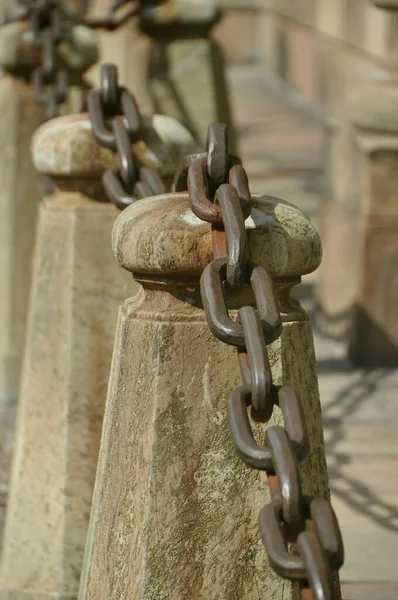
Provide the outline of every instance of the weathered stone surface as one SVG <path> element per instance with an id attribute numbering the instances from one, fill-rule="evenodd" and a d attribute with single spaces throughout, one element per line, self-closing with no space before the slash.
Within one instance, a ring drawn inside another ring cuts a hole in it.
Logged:
<path id="1" fill-rule="evenodd" d="M 114 63 L 118 65 L 119 81 L 133 92 L 143 113 L 151 113 L 156 112 L 153 95 L 149 92 L 147 84 L 147 73 L 151 50 L 151 41 L 148 36 L 142 34 L 139 27 L 139 21 L 133 19 L 114 32 L 99 31 L 101 62 Z M 214 0 L 171 0 L 151 7 L 151 17 L 161 22 L 166 22 L 176 18 L 183 20 L 209 19 L 213 17 L 216 9 Z M 109 8 L 109 0 L 92 0 L 89 11 L 92 17 L 99 18 L 104 15 Z M 91 84 L 96 86 L 99 79 L 98 67 L 95 67 L 89 74 Z M 165 114 L 179 117 L 180 113 L 175 110 L 172 114 L 165 109 L 160 111 Z"/>
<path id="2" fill-rule="evenodd" d="M 77 193 L 60 192 L 44 202 L 40 211 L 26 347 L 21 386 L 16 443 L 1 566 L 0 599 L 30 598 L 36 600 L 43 597 L 63 598 L 76 596 L 82 562 L 98 453 L 115 326 L 119 304 L 132 287 L 131 279 L 114 265 L 109 236 L 118 210 L 110 203 L 97 203 Z"/>
<path id="3" fill-rule="evenodd" d="M 233 124 L 230 112 L 228 89 L 225 77 L 224 61 L 221 49 L 214 40 L 181 40 L 169 43 L 153 40 L 152 42 L 148 81 L 155 112 L 167 114 L 176 118 L 188 128 L 199 145 L 205 147 L 208 125 L 212 122 L 223 122 L 229 124 L 231 149 L 235 143 Z M 195 97 L 195 103 L 191 102 Z"/>
<path id="4" fill-rule="evenodd" d="M 318 274 L 316 292 L 319 305 L 318 308 L 325 325 L 332 336 L 341 339 L 347 338 L 352 322 L 353 309 L 357 296 L 360 283 L 361 263 L 361 229 L 359 209 L 342 202 L 325 202 L 322 211 L 322 224 L 321 235 L 324 251 L 324 259 Z"/>
<path id="5" fill-rule="evenodd" d="M 381 217 L 398 216 L 398 204 L 396 200 L 396 188 L 398 181 L 397 169 L 398 165 L 398 136 L 378 135 L 371 132 L 361 132 L 357 135 L 356 158 L 353 171 L 361 194 L 361 213 L 365 216 Z"/>
<path id="6" fill-rule="evenodd" d="M 352 117 L 352 122 L 359 127 L 364 129 L 392 133 L 398 133 L 398 117 L 395 110 L 398 100 L 398 81 L 390 81 L 383 84 L 382 83 L 364 86 L 352 93 L 349 100 L 349 111 Z"/>
<path id="7" fill-rule="evenodd" d="M 398 157 L 398 140 L 396 135 L 378 135 L 370 132 L 362 132 L 357 137 L 357 154 L 354 173 L 360 192 L 360 247 L 362 252 L 359 268 L 358 283 L 354 306 L 355 310 L 355 318 L 349 342 L 351 358 L 359 365 L 398 365 L 398 309 L 396 299 L 394 295 L 397 287 L 398 227 L 398 205 L 396 200 Z"/>
<path id="8" fill-rule="evenodd" d="M 118 65 L 119 82 L 133 92 L 143 113 L 152 114 L 154 109 L 147 90 L 146 80 L 150 41 L 147 37 L 140 35 L 137 19 L 131 19 L 115 32 L 98 31 L 100 56 L 99 63 L 91 69 L 88 75 L 90 82 L 93 87 L 97 86 L 100 79 L 100 63 L 112 63 Z M 97 19 L 102 17 L 109 9 L 109 0 L 93 0 L 88 8 L 90 17 Z"/>
<path id="9" fill-rule="evenodd" d="M 338 202 L 336 197 L 326 204 L 323 222 L 323 236 L 325 252 L 325 261 L 321 268 L 318 289 L 319 303 L 333 336 L 338 330 L 346 337 L 351 357 L 357 365 L 398 365 L 398 333 L 393 325 L 398 319 L 398 314 L 394 316 L 396 304 L 391 291 L 395 285 L 394 263 L 398 247 L 394 242 L 398 237 L 397 225 L 398 207 L 396 200 L 398 157 L 398 123 L 391 108 L 391 96 L 382 94 L 386 85 L 379 84 L 380 103 L 376 102 L 376 86 L 365 89 L 363 98 L 359 93 L 352 99 L 351 109 L 350 140 L 351 144 L 350 155 L 345 171 L 350 172 L 351 192 L 347 191 L 346 202 Z M 392 85 L 387 88 L 395 92 Z"/>
<path id="10" fill-rule="evenodd" d="M 37 206 L 44 190 L 40 176 L 36 173 L 30 158 L 30 139 L 43 117 L 43 110 L 35 105 L 32 88 L 27 83 L 4 73 L 0 79 L 0 137 L 2 148 L 0 159 L 1 188 L 0 197 L 0 384 L 0 402 L 14 401 L 17 397 L 31 273 L 31 257 L 33 249 Z"/>
<path id="11" fill-rule="evenodd" d="M 199 278 L 204 268 L 212 259 L 210 225 L 202 221 L 194 215 L 187 204 L 186 195 L 181 194 L 176 197 L 164 196 L 156 196 L 138 204 L 134 211 L 124 211 L 120 216 L 113 232 L 113 245 L 117 260 L 123 268 L 134 273 L 151 274 L 159 277 L 179 274 Z M 246 222 L 246 227 L 250 233 L 251 258 L 263 265 L 275 277 L 282 278 L 297 277 L 312 272 L 319 266 L 321 259 L 321 247 L 319 237 L 308 218 L 298 209 L 289 203 L 282 200 L 267 197 L 265 202 L 255 204 L 251 215 Z M 135 224 L 138 219 L 140 223 L 140 229 L 135 232 Z M 130 234 L 134 227 L 134 235 Z"/>
<path id="12" fill-rule="evenodd" d="M 30 32 L 30 24 L 26 22 L 17 22 L 3 25 L 0 38 L 0 64 L 7 69 L 13 70 L 32 69 L 40 64 L 43 51 L 33 44 Z M 76 25 L 71 29 L 70 38 L 67 42 L 60 44 L 57 50 L 61 63 L 72 71 L 82 73 L 97 61 L 98 57 L 98 50 L 96 41 L 96 37 L 93 31 L 86 26 Z"/>
<path id="13" fill-rule="evenodd" d="M 15 425 L 16 409 L 16 403 L 10 404 L 1 404 L 0 407 L 0 541 L 3 537 L 3 534 L 7 501 L 9 484 L 10 468 L 13 450 L 13 441 Z"/>
<path id="14" fill-rule="evenodd" d="M 0 61 L 2 66 L 11 68 L 16 66 L 26 68 L 33 68 L 39 65 L 41 54 L 40 50 L 31 43 L 27 42 L 26 38 L 30 28 L 28 22 L 16 22 L 2 26 L 0 41 Z"/>
<path id="15" fill-rule="evenodd" d="M 238 362 L 234 349 L 216 340 L 209 331 L 200 302 L 198 288 L 200 271 L 210 258 L 210 229 L 190 213 L 187 194 L 149 198 L 125 211 L 114 225 L 113 244 L 118 262 L 133 273 L 143 286 L 138 295 L 127 300 L 120 312 L 115 345 L 89 533 L 79 596 L 80 600 L 115 600 L 121 598 L 179 600 L 184 598 L 238 600 L 257 600 L 260 596 L 282 600 L 298 597 L 291 584 L 278 578 L 268 565 L 258 532 L 258 512 L 269 499 L 265 475 L 248 469 L 237 459 L 227 427 L 225 405 L 228 394 L 240 380 Z M 274 275 L 284 321 L 283 336 L 270 347 L 270 358 L 275 382 L 294 385 L 303 399 L 312 445 L 310 455 L 301 468 L 305 492 L 329 496 L 311 327 L 303 309 L 288 294 L 303 272 L 314 270 L 322 257 L 319 238 L 308 220 L 289 204 L 265 196 L 256 198 L 252 221 L 247 222 L 252 259 L 263 263 Z M 276 409 L 271 422 L 281 424 L 281 416 Z M 258 439 L 263 439 L 262 426 L 257 426 Z"/>
<path id="16" fill-rule="evenodd" d="M 82 180 L 95 179 L 99 180 L 99 176 L 107 169 L 117 167 L 117 158 L 115 153 L 108 149 L 98 145 L 93 135 L 90 119 L 86 112 L 79 115 L 71 115 L 58 119 L 56 125 L 49 123 L 42 126 L 39 133 L 33 138 L 32 142 L 35 164 L 38 170 L 56 179 L 59 184 L 61 179 L 64 186 L 69 186 L 68 180 L 71 176 L 79 181 L 80 186 Z M 142 139 L 133 145 L 133 150 L 137 157 L 143 164 L 156 170 L 162 177 L 171 178 L 183 157 L 195 151 L 196 146 L 189 132 L 177 121 L 173 118 L 161 115 L 143 116 Z"/>
<path id="17" fill-rule="evenodd" d="M 351 355 L 358 364 L 381 364 L 397 362 L 397 352 L 394 346 L 398 343 L 398 339 L 391 330 L 391 322 L 383 317 L 385 304 L 382 311 L 364 297 L 365 290 L 385 271 L 389 258 L 386 254 L 387 247 L 394 255 L 391 239 L 391 230 L 395 225 L 398 212 L 396 200 L 398 141 L 397 135 L 398 123 L 391 108 L 396 91 L 393 83 L 385 84 L 366 86 L 361 94 L 359 89 L 352 95 L 349 107 L 350 117 L 350 159 L 345 167 L 351 182 L 350 192 L 347 191 L 346 201 L 338 206 L 335 197 L 330 204 L 328 215 L 324 220 L 325 262 L 322 268 L 319 289 L 322 305 L 334 318 L 340 314 L 356 312 L 358 317 L 350 330 L 349 343 Z M 378 247 L 370 240 L 390 220 L 386 233 L 386 247 L 382 244 Z M 376 286 L 375 293 L 379 296 L 385 294 Z M 374 267 L 377 264 L 382 273 L 376 274 Z M 369 311 L 371 303 L 375 311 Z M 358 316 L 366 313 L 366 318 Z"/>
<path id="18" fill-rule="evenodd" d="M 35 171 L 30 156 L 30 142 L 33 134 L 45 116 L 44 108 L 36 105 L 33 89 L 26 78 L 40 60 L 40 54 L 27 34 L 29 27 L 27 23 L 12 23 L 2 27 L 0 34 L 0 64 L 6 72 L 0 80 L 0 106 L 2 117 L 0 136 L 3 150 L 0 161 L 0 171 L 2 175 L 2 187 L 0 197 L 1 232 L 0 249 L 0 287 L 2 291 L 0 301 L 0 402 L 15 400 L 17 395 L 31 272 L 31 258 L 33 251 L 37 206 L 43 191 L 42 176 Z M 83 102 L 85 84 L 79 79 L 81 74 L 97 57 L 96 48 L 92 32 L 82 27 L 74 27 L 69 45 L 60 47 L 60 53 L 73 76 L 73 83 L 68 100 L 61 109 L 68 112 L 74 105 L 79 110 Z"/>
<path id="19" fill-rule="evenodd" d="M 397 304 L 398 282 L 398 216 L 390 216 L 389 217 L 368 219 L 363 223 L 363 240 L 364 244 L 361 273 L 361 281 L 355 303 L 355 317 L 350 339 L 350 356 L 356 364 L 385 366 L 398 364 L 398 311 Z"/>
<path id="20" fill-rule="evenodd" d="M 363 251 L 366 244 L 364 233 L 368 215 L 394 215 L 394 177 L 388 179 L 386 171 L 388 159 L 382 159 L 380 154 L 394 152 L 398 122 L 394 108 L 397 98 L 397 76 L 394 68 L 396 36 L 391 16 L 375 9 L 368 3 L 352 3 L 350 27 L 358 39 L 352 43 L 370 52 L 374 52 L 389 61 L 390 71 L 378 70 L 359 57 L 351 60 L 351 71 L 345 75 L 344 90 L 334 124 L 328 131 L 326 170 L 326 187 L 321 230 L 325 258 L 319 274 L 317 292 L 320 308 L 326 318 L 325 325 L 331 335 L 348 339 L 354 334 L 356 327 L 352 327 L 352 317 L 361 292 L 361 281 L 365 276 Z M 373 31 L 371 48 L 369 38 L 365 35 L 365 24 Z M 344 64 L 345 48 L 339 64 Z"/>
<path id="21" fill-rule="evenodd" d="M 33 146 L 34 162 L 42 173 L 50 174 L 57 187 L 56 192 L 42 203 L 40 212 L 19 410 L 16 444 L 0 578 L 0 600 L 75 598 L 77 594 L 90 510 L 118 307 L 124 299 L 140 287 L 115 262 L 111 247 L 111 230 L 118 211 L 111 203 L 93 201 L 98 197 L 103 170 L 115 165 L 114 153 L 98 147 L 91 130 L 86 114 L 58 118 L 41 126 L 34 136 Z M 174 159 L 173 172 L 189 146 L 182 144 L 179 155 L 175 148 L 181 140 L 192 142 L 190 135 L 173 120 L 165 117 L 153 122 L 147 119 L 144 128 L 149 141 L 142 144 L 142 160 L 168 174 Z M 160 139 L 169 144 L 170 154 L 164 162 L 165 151 L 160 149 Z"/>

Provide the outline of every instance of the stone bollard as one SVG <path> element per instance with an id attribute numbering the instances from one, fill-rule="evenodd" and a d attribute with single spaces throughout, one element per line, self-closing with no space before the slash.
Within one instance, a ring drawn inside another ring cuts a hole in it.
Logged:
<path id="1" fill-rule="evenodd" d="M 341 144 L 334 143 L 335 151 L 329 163 L 333 165 L 329 179 L 334 179 L 335 190 L 343 190 L 343 194 L 333 193 L 331 201 L 327 202 L 323 221 L 325 258 L 318 287 L 320 305 L 333 334 L 336 330 L 347 343 L 348 355 L 357 366 L 398 366 L 398 312 L 396 299 L 398 242 L 398 209 L 395 197 L 396 176 L 395 171 L 398 164 L 398 121 L 395 111 L 398 99 L 398 73 L 395 52 L 393 27 L 395 22 L 391 19 L 391 53 L 388 73 L 382 78 L 378 76 L 362 85 L 353 86 L 344 107 L 345 121 L 340 133 Z M 398 13 L 398 0 L 376 1 L 371 4 Z"/>
<path id="2" fill-rule="evenodd" d="M 187 193 L 151 197 L 126 209 L 119 217 L 113 231 L 113 245 L 118 263 L 143 285 L 138 295 L 127 300 L 120 311 L 105 414 L 102 440 L 80 591 L 78 600 L 155 599 L 256 600 L 260 597 L 282 600 L 297 598 L 295 586 L 278 578 L 268 564 L 258 531 L 258 513 L 269 498 L 265 475 L 244 466 L 235 454 L 226 419 L 226 401 L 229 393 L 241 381 L 236 350 L 216 340 L 209 330 L 200 301 L 199 277 L 212 258 L 211 226 L 199 220 L 190 210 Z M 257 196 L 247 225 L 251 258 L 264 266 L 274 279 L 284 322 L 282 336 L 269 348 L 275 384 L 287 383 L 296 388 L 303 400 L 312 449 L 302 466 L 304 492 L 329 497 L 328 484 L 311 325 L 299 303 L 290 297 L 291 288 L 300 282 L 301 276 L 314 270 L 322 259 L 319 237 L 308 219 L 294 206 L 275 198 Z M 280 413 L 275 411 L 270 424 L 281 423 Z M 257 430 L 263 440 L 262 425 Z"/>
<path id="3" fill-rule="evenodd" d="M 33 142 L 34 161 L 40 172 L 52 178 L 56 187 L 55 192 L 43 201 L 40 210 L 26 346 L 25 351 L 14 459 L 1 568 L 0 600 L 73 598 L 77 595 L 91 503 L 118 307 L 122 299 L 133 291 L 131 277 L 116 266 L 111 249 L 111 229 L 119 211 L 105 199 L 101 179 L 103 170 L 117 166 L 113 151 L 99 147 L 94 138 L 88 116 L 83 114 L 55 119 L 42 126 L 35 135 Z M 141 150 L 147 166 L 157 165 L 155 159 L 170 150 L 176 162 L 166 167 L 173 171 L 185 152 L 192 151 L 193 140 L 184 129 L 186 144 L 182 144 L 181 126 L 172 119 L 163 117 L 155 130 L 144 118 Z M 165 140 L 166 147 L 159 148 L 159 139 Z"/>
<path id="4" fill-rule="evenodd" d="M 151 38 L 148 77 L 148 83 L 154 111 L 170 115 L 178 119 L 193 135 L 199 146 L 205 147 L 208 122 L 223 122 L 229 125 L 231 150 L 234 151 L 236 144 L 229 100 L 229 95 L 225 72 L 225 61 L 220 46 L 211 36 L 211 29 L 221 16 L 214 0 L 170 0 L 146 11 L 143 9 L 140 24 L 140 30 Z M 196 98 L 195 104 L 190 100 Z"/>
<path id="5" fill-rule="evenodd" d="M 168 0 L 164 2 L 153 3 L 152 7 L 143 7 L 141 19 L 130 21 L 114 32 L 100 32 L 102 62 L 118 64 L 120 83 L 133 90 L 140 106 L 144 112 L 157 112 L 175 117 L 191 131 L 198 145 L 204 148 L 208 123 L 214 121 L 229 123 L 230 145 L 235 143 L 228 88 L 225 76 L 225 63 L 222 51 L 218 43 L 210 37 L 211 27 L 220 19 L 214 0 Z M 93 0 L 89 14 L 98 18 L 106 13 L 109 6 L 108 0 Z M 91 81 L 99 80 L 95 68 L 91 74 Z M 192 96 L 198 99 L 193 110 Z"/>
<path id="6" fill-rule="evenodd" d="M 150 49 L 150 41 L 140 34 L 137 19 L 129 19 L 125 24 L 113 31 L 98 30 L 100 54 L 99 64 L 90 71 L 90 79 L 95 86 L 99 79 L 99 68 L 101 63 L 111 63 L 117 65 L 120 84 L 132 90 L 143 113 L 154 113 L 153 105 L 147 88 L 146 75 Z M 100 19 L 108 12 L 110 5 L 109 0 L 94 0 L 90 2 L 89 15 L 92 19 Z"/>
<path id="7" fill-rule="evenodd" d="M 398 73 L 396 59 L 393 55 L 393 66 L 389 78 L 384 81 L 376 81 L 355 91 L 350 99 L 349 108 L 353 131 L 353 180 L 357 182 L 358 196 L 358 226 L 361 254 L 354 308 L 354 319 L 349 341 L 349 356 L 357 364 L 363 366 L 398 366 L 398 308 L 397 301 L 398 279 L 398 204 L 396 196 L 398 157 L 398 120 L 396 114 L 398 98 Z M 373 0 L 375 6 L 398 14 L 398 0 Z"/>
<path id="8" fill-rule="evenodd" d="M 42 178 L 34 169 L 30 156 L 30 138 L 45 116 L 44 108 L 36 104 L 33 89 L 29 82 L 30 75 L 41 59 L 40 51 L 28 41 L 29 24 L 17 22 L 0 27 L 0 64 L 4 71 L 0 79 L 0 102 L 2 151 L 0 157 L 1 186 L 0 201 L 0 402 L 7 402 L 17 399 L 21 359 L 26 321 L 31 273 L 31 257 L 33 250 L 37 207 L 44 190 Z M 69 103 L 62 107 L 65 112 L 74 107 L 80 111 L 85 86 L 80 76 L 96 59 L 96 50 L 92 33 L 83 27 L 74 27 L 71 45 L 60 48 L 64 63 L 72 72 L 72 85 Z"/>
<path id="9" fill-rule="evenodd" d="M 360 89 L 351 99 L 350 108 L 352 116 L 354 153 L 353 176 L 357 182 L 358 198 L 358 217 L 357 226 L 359 235 L 361 256 L 358 262 L 358 279 L 354 307 L 353 322 L 349 339 L 349 356 L 355 364 L 362 366 L 398 366 L 398 306 L 397 302 L 398 282 L 398 202 L 396 197 L 398 160 L 398 121 L 395 109 L 398 101 L 398 80 L 385 85 L 379 84 Z"/>

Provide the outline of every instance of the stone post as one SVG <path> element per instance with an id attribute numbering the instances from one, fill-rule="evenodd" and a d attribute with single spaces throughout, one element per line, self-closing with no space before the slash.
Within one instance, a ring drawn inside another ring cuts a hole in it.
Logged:
<path id="1" fill-rule="evenodd" d="M 120 83 L 133 91 L 143 111 L 160 113 L 175 117 L 190 130 L 199 146 L 205 147 L 208 122 L 224 122 L 229 124 L 230 144 L 235 144 L 233 121 L 231 114 L 228 88 L 225 75 L 225 60 L 219 44 L 211 37 L 206 38 L 203 32 L 210 33 L 212 23 L 218 19 L 215 0 L 168 0 L 151 7 L 148 15 L 136 20 L 130 21 L 114 32 L 100 32 L 101 61 L 118 64 Z M 94 0 L 89 11 L 92 16 L 99 17 L 109 9 L 108 0 Z M 196 27 L 199 32 L 196 39 L 185 39 L 182 30 Z M 95 68 L 91 74 L 92 81 L 99 78 Z M 193 96 L 197 101 L 192 104 Z"/>
<path id="2" fill-rule="evenodd" d="M 45 116 L 44 109 L 36 104 L 33 89 L 29 82 L 30 75 L 41 59 L 40 51 L 28 41 L 29 24 L 19 22 L 0 27 L 0 64 L 3 70 L 0 80 L 0 136 L 2 147 L 0 158 L 1 187 L 0 196 L 0 402 L 10 402 L 17 397 L 31 275 L 31 258 L 33 250 L 37 207 L 43 192 L 43 178 L 35 171 L 30 156 L 30 141 L 33 133 Z M 92 33 L 84 27 L 74 27 L 71 44 L 62 46 L 60 50 L 64 63 L 70 70 L 72 84 L 69 103 L 61 108 L 66 112 L 73 108 L 80 110 L 84 93 L 81 75 L 96 59 L 96 49 Z"/>
<path id="3" fill-rule="evenodd" d="M 398 132 L 395 104 L 398 97 L 398 77 L 396 16 L 376 9 L 385 9 L 392 12 L 398 12 L 398 0 L 373 0 L 361 8 L 369 11 L 369 20 L 374 16 L 384 16 L 383 29 L 375 29 L 374 44 L 382 55 L 379 69 L 369 67 L 359 83 L 355 81 L 355 68 L 348 80 L 347 91 L 341 106 L 339 116 L 332 125 L 329 132 L 326 181 L 327 187 L 322 220 L 321 233 L 324 249 L 324 260 L 319 275 L 317 294 L 320 311 L 320 325 L 325 326 L 326 332 L 345 341 L 350 355 L 357 365 L 398 364 L 397 334 L 394 330 L 392 307 L 397 301 L 389 298 L 393 285 L 390 261 L 394 253 L 391 238 L 397 213 L 388 195 L 394 180 L 389 163 L 394 155 L 394 140 Z M 378 230 L 388 224 L 388 228 L 376 244 L 369 239 L 371 229 Z M 385 167 L 383 185 L 376 175 L 381 173 L 382 161 Z M 359 62 L 353 64 L 361 71 Z"/>
<path id="4" fill-rule="evenodd" d="M 188 193 L 154 196 L 127 209 L 117 220 L 113 231 L 113 245 L 118 263 L 139 281 L 143 288 L 120 309 L 94 495 L 79 600 L 153 599 L 174 600 L 256 600 L 260 597 L 286 600 L 298 597 L 291 584 L 278 578 L 268 566 L 257 525 L 259 511 L 269 499 L 265 474 L 248 469 L 237 459 L 226 422 L 226 399 L 241 378 L 235 349 L 216 340 L 210 332 L 201 305 L 198 287 L 201 273 L 212 257 L 210 226 L 194 217 L 189 207 Z M 320 238 L 309 221 L 296 207 L 275 198 L 256 196 L 251 218 L 247 222 L 250 252 L 253 260 L 265 266 L 275 280 L 284 323 L 282 336 L 269 348 L 275 384 L 290 383 L 301 393 L 311 439 L 311 453 L 301 467 L 305 492 L 329 496 L 311 324 L 301 306 L 289 296 L 291 288 L 300 282 L 301 275 L 314 271 L 321 259 Z M 276 410 L 271 423 L 281 423 L 281 416 Z M 258 426 L 259 439 L 263 439 L 263 426 Z"/>
<path id="5" fill-rule="evenodd" d="M 120 84 L 132 90 L 142 112 L 154 113 L 153 106 L 147 87 L 146 75 L 150 49 L 150 43 L 148 39 L 140 34 L 137 19 L 131 19 L 116 30 L 111 32 L 99 30 L 100 63 L 113 63 L 117 65 Z M 100 18 L 109 10 L 110 6 L 109 0 L 94 0 L 90 3 L 89 12 L 91 17 Z M 94 83 L 99 80 L 99 64 L 90 71 L 90 80 Z"/>
<path id="6" fill-rule="evenodd" d="M 214 0 L 172 0 L 161 4 L 146 17 L 144 9 L 140 26 L 143 33 L 149 35 L 151 40 L 148 77 L 149 90 L 155 111 L 174 116 L 190 130 L 199 146 L 205 147 L 208 122 L 223 122 L 228 124 L 230 133 L 230 144 L 232 151 L 236 144 L 225 72 L 225 63 L 222 51 L 219 45 L 211 36 L 211 27 L 220 17 Z M 195 33 L 188 36 L 190 30 Z"/>
<path id="7" fill-rule="evenodd" d="M 363 366 L 398 366 L 398 200 L 396 192 L 398 183 L 398 119 L 396 113 L 398 102 L 398 77 L 384 85 L 375 83 L 367 88 L 362 88 L 352 96 L 350 107 L 354 132 L 353 140 L 355 156 L 353 175 L 357 183 L 359 209 L 358 214 L 358 226 L 361 252 L 352 326 L 349 342 L 349 354 L 354 363 Z M 395 8 L 398 12 L 398 1 Z"/>
<path id="8" fill-rule="evenodd" d="M 55 192 L 43 200 L 40 210 L 20 399 L 14 458 L 1 568 L 0 600 L 34 600 L 75 598 L 77 594 L 90 511 L 118 307 L 124 298 L 138 288 L 129 275 L 116 266 L 111 249 L 111 229 L 119 211 L 105 199 L 101 181 L 103 170 L 117 165 L 112 151 L 98 146 L 92 133 L 88 114 L 53 119 L 38 130 L 33 141 L 34 163 L 41 173 L 51 177 L 56 187 Z M 165 171 L 175 169 L 184 154 L 192 150 L 192 138 L 172 119 L 163 117 L 155 130 L 144 118 L 141 156 L 147 166 L 156 166 L 156 156 L 174 156 L 174 164 L 157 161 Z"/>
<path id="9" fill-rule="evenodd" d="M 336 196 L 328 203 L 324 221 L 325 260 L 318 290 L 322 307 L 327 316 L 332 316 L 332 321 L 346 320 L 344 336 L 347 340 L 350 358 L 359 366 L 377 366 L 398 365 L 398 313 L 396 297 L 398 282 L 397 272 L 398 242 L 398 205 L 395 194 L 397 180 L 396 169 L 398 162 L 398 121 L 396 111 L 398 100 L 398 67 L 396 51 L 392 42 L 388 71 L 384 78 L 377 77 L 359 86 L 353 86 L 345 106 L 346 122 L 343 133 L 344 139 L 344 152 L 331 158 L 340 164 L 340 170 L 331 170 L 330 179 L 334 176 L 336 188 L 345 186 L 345 197 L 340 198 Z M 377 7 L 398 12 L 398 1 L 388 1 L 372 2 Z"/>

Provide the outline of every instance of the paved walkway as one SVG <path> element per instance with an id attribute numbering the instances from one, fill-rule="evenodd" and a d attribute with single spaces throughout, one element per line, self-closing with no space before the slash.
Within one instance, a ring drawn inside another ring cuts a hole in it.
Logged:
<path id="1" fill-rule="evenodd" d="M 341 574 L 344 598 L 348 600 L 398 600 L 398 444 L 398 371 L 379 370 L 363 372 L 354 370 L 344 357 L 344 351 L 341 345 L 327 339 L 318 331 L 314 318 L 316 348 L 321 396 L 324 410 L 324 423 L 333 502 L 342 528 L 346 551 L 346 562 Z M 320 177 L 323 152 L 323 131 L 306 106 L 274 89 L 258 67 L 231 67 L 230 78 L 232 97 L 240 143 L 240 152 L 250 177 L 252 191 L 280 196 L 297 204 L 317 223 L 319 206 Z M 8 484 L 8 468 L 12 447 L 12 426 L 15 412 L 13 407 L 0 408 L 0 537 Z M 311 316 L 315 315 L 313 302 L 310 297 L 306 302 L 306 307 Z"/>

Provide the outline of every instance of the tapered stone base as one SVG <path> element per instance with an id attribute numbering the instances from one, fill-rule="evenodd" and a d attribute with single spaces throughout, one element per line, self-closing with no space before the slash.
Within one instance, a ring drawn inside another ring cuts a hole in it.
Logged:
<path id="1" fill-rule="evenodd" d="M 40 209 L 29 319 L 22 377 L 14 459 L 1 568 L 0 600 L 59 598 L 71 598 L 77 595 L 90 511 L 118 307 L 132 288 L 131 277 L 117 266 L 111 248 L 111 230 L 118 211 L 112 204 L 91 201 L 78 193 L 60 192 L 44 201 Z"/>
<path id="2" fill-rule="evenodd" d="M 270 498 L 265 474 L 252 470 L 239 461 L 231 441 L 226 419 L 226 399 L 231 390 L 241 381 L 235 349 L 216 340 L 210 332 L 202 310 L 193 306 L 187 291 L 169 293 L 145 289 L 120 310 L 95 490 L 79 600 L 114 600 L 122 598 L 138 600 L 256 600 L 260 597 L 281 600 L 297 598 L 296 590 L 291 584 L 278 578 L 268 564 L 258 531 L 258 512 Z M 292 384 L 301 393 L 311 439 L 311 451 L 302 468 L 304 492 L 328 497 L 328 486 L 311 326 L 305 315 L 297 309 L 287 317 L 282 336 L 269 350 L 276 384 Z M 270 424 L 281 423 L 280 413 L 276 408 Z M 258 426 L 259 439 L 263 439 L 263 426 Z"/>
<path id="3" fill-rule="evenodd" d="M 0 77 L 0 138 L 1 142 L 0 169 L 1 188 L 0 193 L 0 379 L 0 402 L 8 402 L 17 399 L 31 276 L 31 266 L 34 242 L 37 208 L 43 193 L 42 177 L 34 168 L 30 155 L 30 140 L 35 130 L 39 125 L 44 113 L 36 104 L 31 86 L 23 80 L 4 74 Z"/>

